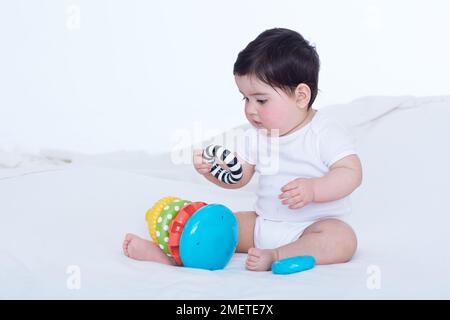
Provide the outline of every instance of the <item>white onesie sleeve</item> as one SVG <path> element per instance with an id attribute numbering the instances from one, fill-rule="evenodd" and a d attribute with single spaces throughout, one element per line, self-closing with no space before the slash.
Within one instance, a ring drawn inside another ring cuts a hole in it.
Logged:
<path id="1" fill-rule="evenodd" d="M 348 129 L 338 122 L 334 120 L 328 120 L 318 133 L 318 148 L 320 157 L 323 163 L 329 168 L 336 162 L 349 155 L 353 154 L 357 154 L 355 144 L 354 137 L 350 133 Z"/>

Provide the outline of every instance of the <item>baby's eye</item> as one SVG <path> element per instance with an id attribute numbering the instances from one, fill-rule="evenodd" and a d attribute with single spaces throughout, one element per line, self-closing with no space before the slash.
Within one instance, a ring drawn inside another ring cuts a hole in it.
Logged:
<path id="1" fill-rule="evenodd" d="M 263 104 L 267 102 L 267 100 L 257 100 L 258 103 L 262 105 Z"/>
<path id="2" fill-rule="evenodd" d="M 242 100 L 248 100 L 248 98 L 244 97 L 243 96 Z"/>

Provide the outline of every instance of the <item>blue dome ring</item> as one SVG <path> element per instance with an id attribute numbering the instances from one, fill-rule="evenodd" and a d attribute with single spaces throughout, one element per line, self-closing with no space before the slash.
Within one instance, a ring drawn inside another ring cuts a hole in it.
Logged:
<path id="1" fill-rule="evenodd" d="M 234 253 L 238 242 L 238 222 L 232 211 L 225 206 L 220 204 L 209 204 L 199 209 L 190 217 L 183 230 L 180 241 L 180 256 L 184 266 L 187 267 L 214 270 L 222 269 L 227 265 Z"/>

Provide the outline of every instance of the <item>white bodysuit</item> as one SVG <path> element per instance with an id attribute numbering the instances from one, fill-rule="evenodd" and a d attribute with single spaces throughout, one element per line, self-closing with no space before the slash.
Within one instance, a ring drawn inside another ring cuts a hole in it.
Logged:
<path id="1" fill-rule="evenodd" d="M 247 162 L 254 165 L 259 177 L 256 202 L 253 207 L 258 216 L 255 228 L 255 246 L 262 248 L 277 247 L 296 240 L 308 226 L 320 219 L 334 217 L 339 218 L 351 212 L 350 200 L 348 196 L 338 200 L 321 203 L 311 203 L 299 209 L 292 209 L 282 203 L 278 196 L 282 193 L 281 188 L 291 181 L 297 178 L 316 178 L 324 176 L 335 162 L 351 154 L 356 154 L 354 139 L 346 128 L 335 120 L 324 115 L 319 110 L 316 113 L 310 122 L 303 127 L 285 136 L 279 137 L 267 136 L 264 129 L 251 128 L 246 132 L 245 139 L 239 145 L 237 151 L 238 155 Z"/>

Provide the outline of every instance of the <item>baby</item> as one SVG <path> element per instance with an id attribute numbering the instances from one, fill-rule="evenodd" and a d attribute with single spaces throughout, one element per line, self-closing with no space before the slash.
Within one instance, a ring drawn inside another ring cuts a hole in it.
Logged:
<path id="1" fill-rule="evenodd" d="M 250 144 L 239 146 L 236 155 L 243 167 L 243 176 L 238 183 L 229 185 L 220 181 L 210 174 L 211 165 L 202 158 L 202 150 L 194 150 L 193 160 L 195 169 L 209 181 L 224 188 L 235 189 L 245 186 L 251 179 L 255 172 L 259 173 L 257 200 L 252 211 L 234 213 L 239 223 L 239 236 L 236 252 L 247 253 L 246 268 L 252 271 L 268 271 L 274 261 L 294 256 L 312 255 L 318 264 L 344 263 L 351 259 L 357 249 L 357 239 L 353 229 L 343 220 L 351 210 L 348 196 L 362 183 L 362 168 L 351 137 L 339 123 L 312 108 L 318 90 L 319 58 L 315 49 L 298 33 L 289 29 L 275 28 L 263 32 L 240 52 L 234 65 L 235 82 L 245 101 L 245 115 L 252 126 Z M 124 254 L 133 259 L 153 261 L 174 265 L 174 261 L 155 244 L 132 234 L 127 234 L 123 246 Z M 276 142 L 276 170 L 267 165 L 266 154 L 258 141 Z"/>

